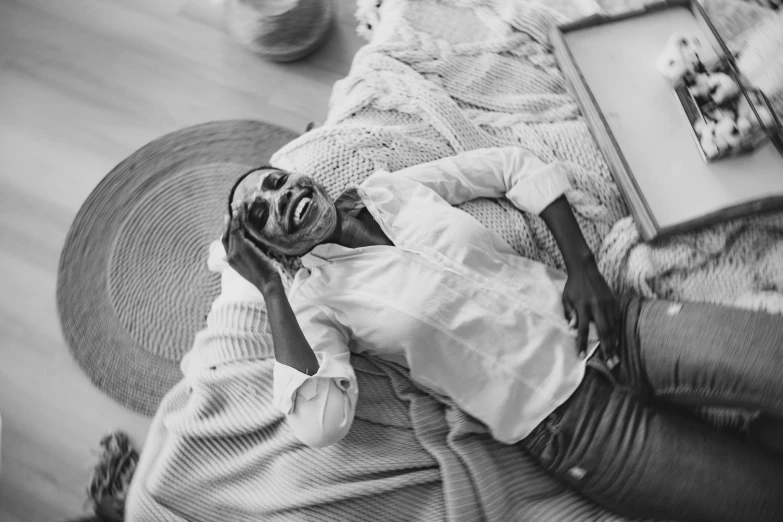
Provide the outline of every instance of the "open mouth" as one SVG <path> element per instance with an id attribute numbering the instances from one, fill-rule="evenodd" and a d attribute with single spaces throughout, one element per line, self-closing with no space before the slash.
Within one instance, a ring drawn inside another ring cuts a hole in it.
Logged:
<path id="1" fill-rule="evenodd" d="M 293 232 L 299 229 L 302 225 L 306 223 L 313 205 L 313 193 L 311 189 L 305 189 L 292 200 L 288 206 L 287 219 L 289 226 L 289 231 Z"/>

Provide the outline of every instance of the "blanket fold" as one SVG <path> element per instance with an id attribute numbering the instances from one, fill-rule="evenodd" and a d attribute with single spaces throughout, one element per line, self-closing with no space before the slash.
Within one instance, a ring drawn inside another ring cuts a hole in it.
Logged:
<path id="1" fill-rule="evenodd" d="M 509 521 L 524 513 L 536 520 L 584 520 L 601 515 L 601 509 L 562 487 L 534 464 L 519 446 L 504 445 L 492 439 L 485 426 L 462 412 L 447 398 L 414 384 L 403 367 L 378 359 L 357 355 L 352 358 L 361 393 L 352 430 L 340 443 L 315 451 L 298 442 L 277 410 L 272 405 L 272 358 L 265 348 L 257 344 L 257 356 L 231 360 L 208 367 L 188 369 L 186 377 L 165 398 L 154 421 L 128 497 L 126 520 L 170 521 L 331 520 L 343 521 L 390 520 Z M 212 334 L 199 345 L 200 355 L 221 354 L 225 343 L 235 341 L 238 323 L 251 330 L 263 329 L 264 315 L 240 302 L 222 303 L 212 309 L 209 318 Z"/>

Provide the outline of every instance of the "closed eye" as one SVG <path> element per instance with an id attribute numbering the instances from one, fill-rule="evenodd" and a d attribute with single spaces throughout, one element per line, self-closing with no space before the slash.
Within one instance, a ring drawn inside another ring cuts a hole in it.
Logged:
<path id="1" fill-rule="evenodd" d="M 267 175 L 262 182 L 262 187 L 266 190 L 278 190 L 282 188 L 285 184 L 288 179 L 289 175 L 282 171 L 273 171 Z"/>
<path id="2" fill-rule="evenodd" d="M 258 198 L 251 205 L 248 214 L 249 223 L 256 229 L 260 229 L 264 227 L 268 218 L 269 212 L 268 205 L 265 200 Z"/>

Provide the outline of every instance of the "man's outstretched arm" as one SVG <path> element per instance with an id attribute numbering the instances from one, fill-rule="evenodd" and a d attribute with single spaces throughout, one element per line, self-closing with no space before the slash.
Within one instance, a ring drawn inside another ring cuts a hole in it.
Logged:
<path id="1" fill-rule="evenodd" d="M 429 187 L 450 204 L 455 205 L 480 197 L 498 198 L 504 196 L 518 208 L 541 216 L 554 235 L 566 263 L 568 279 L 562 298 L 567 318 L 574 321 L 578 329 L 578 350 L 585 353 L 590 322 L 594 322 L 601 338 L 601 347 L 608 359 L 615 355 L 619 311 L 611 291 L 597 267 L 595 259 L 586 242 L 570 206 L 563 194 L 571 187 L 566 174 L 559 163 L 547 163 L 521 147 L 510 146 L 475 150 L 397 171 L 394 175 L 401 176 Z"/>
<path id="2" fill-rule="evenodd" d="M 522 147 L 508 146 L 474 150 L 396 171 L 394 175 L 420 183 L 431 189 L 451 205 L 457 205 L 476 198 L 495 198 L 506 197 L 519 209 L 537 214 L 571 187 L 566 175 L 558 163 L 546 163 Z"/>
<path id="3" fill-rule="evenodd" d="M 607 283 L 598 269 L 594 256 L 583 235 L 569 203 L 564 196 L 560 196 L 543 210 L 540 215 L 554 236 L 564 258 L 568 277 L 563 294 L 563 303 L 567 318 L 574 322 L 578 330 L 577 345 L 580 355 L 586 351 L 589 323 L 594 322 L 600 337 L 601 347 L 607 361 L 616 355 L 620 311 L 615 299 Z"/>

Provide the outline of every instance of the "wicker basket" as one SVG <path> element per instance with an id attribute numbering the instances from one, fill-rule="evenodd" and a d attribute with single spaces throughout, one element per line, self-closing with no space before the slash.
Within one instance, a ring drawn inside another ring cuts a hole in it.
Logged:
<path id="1" fill-rule="evenodd" d="M 315 50 L 322 42 L 327 35 L 331 26 L 334 9 L 334 0 L 227 0 L 225 4 L 225 23 L 229 32 L 239 43 L 269 60 L 279 62 L 287 62 L 301 59 Z"/>
<path id="2" fill-rule="evenodd" d="M 749 87 L 745 80 L 733 65 L 730 57 L 724 57 L 707 66 L 700 72 L 721 73 L 729 75 L 741 89 L 738 95 L 719 104 L 707 99 L 701 99 L 693 96 L 689 90 L 688 75 L 676 82 L 673 87 L 675 96 L 680 102 L 691 125 L 692 134 L 702 157 L 706 163 L 751 152 L 771 138 L 778 148 L 783 128 L 769 100 L 762 91 Z M 697 129 L 699 125 L 714 119 L 709 115 L 715 111 L 733 114 L 735 121 L 741 102 L 745 102 L 752 112 L 747 116 L 750 121 L 750 129 L 741 135 L 739 143 L 732 147 L 720 149 L 717 154 L 709 155 L 702 146 L 700 133 Z M 768 118 L 761 118 L 760 113 L 763 109 Z"/>

